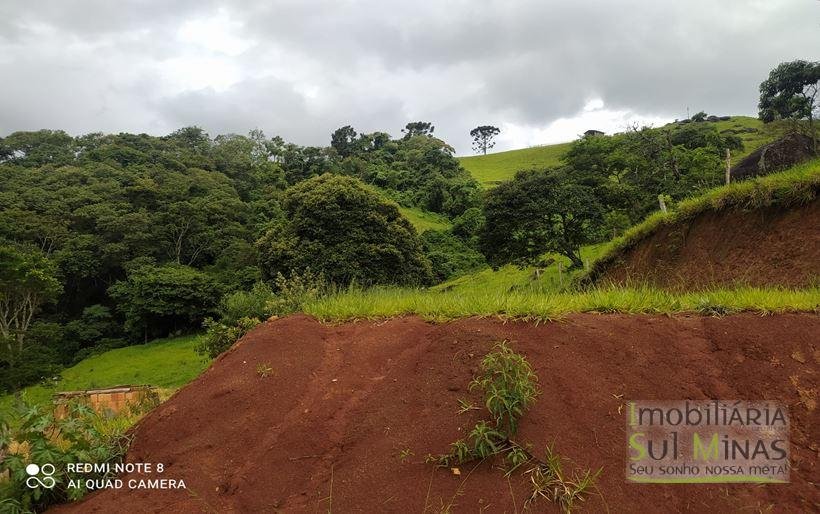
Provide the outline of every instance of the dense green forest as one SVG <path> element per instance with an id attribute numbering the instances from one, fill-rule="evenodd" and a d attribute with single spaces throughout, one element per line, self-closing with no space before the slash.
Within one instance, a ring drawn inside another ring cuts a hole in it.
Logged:
<path id="1" fill-rule="evenodd" d="M 581 247 L 611 239 L 652 212 L 724 182 L 727 150 L 742 150 L 742 140 L 730 131 L 719 131 L 713 117 L 701 112 L 686 120 L 658 128 L 637 127 L 609 136 L 593 131 L 571 143 L 556 167 L 521 171 L 491 190 L 483 190 L 454 156 L 454 149 L 433 135 L 432 123 L 409 122 L 398 139 L 382 131 L 361 135 L 348 125 L 333 132 L 328 147 L 299 146 L 256 131 L 211 137 L 198 127 L 186 127 L 162 137 L 139 134 L 91 134 L 73 137 L 62 131 L 15 132 L 0 141 L 0 389 L 11 390 L 41 380 L 95 352 L 166 336 L 209 329 L 200 352 L 215 355 L 264 317 L 298 310 L 302 301 L 350 286 L 403 285 L 425 287 L 489 265 L 542 265 L 545 253 L 564 255 L 576 269 L 582 266 Z M 812 135 L 815 105 L 802 93 L 817 82 L 818 65 L 797 61 L 779 66 L 761 86 L 761 119 L 807 119 Z M 401 213 L 403 208 L 436 217 L 443 222 L 420 234 Z"/>

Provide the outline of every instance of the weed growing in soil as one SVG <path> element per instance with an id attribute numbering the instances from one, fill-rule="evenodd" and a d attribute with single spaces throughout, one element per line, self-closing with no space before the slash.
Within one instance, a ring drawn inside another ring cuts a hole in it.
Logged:
<path id="1" fill-rule="evenodd" d="M 545 449 L 545 460 L 536 459 L 529 450 L 511 439 L 516 432 L 520 418 L 538 395 L 537 377 L 525 356 L 515 353 L 504 340 L 483 358 L 479 373 L 470 384 L 470 389 L 480 388 L 484 393 L 485 406 L 494 420 L 478 422 L 465 438 L 452 443 L 450 453 L 435 457 L 428 454 L 424 462 L 435 462 L 438 466 L 445 467 L 477 460 L 483 461 L 497 455 L 503 455 L 507 465 L 506 477 L 528 462 L 535 461 L 535 466 L 524 473 L 530 475 L 533 490 L 527 505 L 542 497 L 559 505 L 563 511 L 568 513 L 586 497 L 602 470 L 593 473 L 588 470 L 582 472 L 577 470 L 570 476 L 563 471 L 561 458 L 550 446 Z M 461 414 L 474 407 L 464 400 L 459 400 Z"/>
<path id="2" fill-rule="evenodd" d="M 577 502 L 582 502 L 590 491 L 603 468 L 593 473 L 588 470 L 581 472 L 577 470 L 570 476 L 563 471 L 562 460 L 560 456 L 554 452 L 552 446 L 547 446 L 544 460 L 525 473 L 530 475 L 533 486 L 532 496 L 524 503 L 528 505 L 539 498 L 545 498 L 557 504 L 566 513 L 571 512 Z"/>
<path id="3" fill-rule="evenodd" d="M 480 375 L 474 378 L 469 387 L 470 390 L 478 388 L 484 391 L 486 407 L 494 417 L 496 426 L 502 430 L 502 435 L 508 438 L 516 433 L 518 426 L 518 419 L 524 411 L 534 400 L 538 393 L 536 384 L 537 378 L 530 365 L 523 356 L 512 351 L 506 343 L 502 342 L 490 353 L 483 359 Z"/>
<path id="4" fill-rule="evenodd" d="M 471 410 L 480 410 L 480 408 L 473 403 L 467 400 L 459 399 L 458 401 L 459 405 L 458 414 L 462 414 Z"/>
<path id="5" fill-rule="evenodd" d="M 267 362 L 265 363 L 261 363 L 256 366 L 256 374 L 262 378 L 266 378 L 272 374 L 273 370 Z"/>

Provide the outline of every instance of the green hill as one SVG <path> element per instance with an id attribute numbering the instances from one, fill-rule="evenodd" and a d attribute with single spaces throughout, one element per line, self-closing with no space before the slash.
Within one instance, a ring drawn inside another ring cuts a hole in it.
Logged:
<path id="1" fill-rule="evenodd" d="M 428 230 L 446 230 L 450 228 L 451 224 L 444 216 L 417 208 L 413 208 L 400 206 L 399 210 L 402 215 L 409 220 L 419 234 Z"/>
<path id="2" fill-rule="evenodd" d="M 110 387 L 121 385 L 150 385 L 162 388 L 175 389 L 191 381 L 208 366 L 208 362 L 193 350 L 201 335 L 192 335 L 174 338 L 160 339 L 146 344 L 125 347 L 112 350 L 92 356 L 61 372 L 59 381 L 45 385 L 36 385 L 25 388 L 22 392 L 28 402 L 40 404 L 48 402 L 53 394 L 60 391 L 71 391 Z M 0 413 L 6 411 L 14 400 L 12 395 L 0 396 Z"/>
<path id="3" fill-rule="evenodd" d="M 459 158 L 461 165 L 470 172 L 473 177 L 485 187 L 491 187 L 501 182 L 511 179 L 517 171 L 527 169 L 545 168 L 559 165 L 561 158 L 572 143 L 560 143 L 560 144 L 540 146 L 485 155 L 464 157 Z"/>
<path id="4" fill-rule="evenodd" d="M 563 156 L 573 143 L 569 142 L 501 152 L 485 155 L 463 157 L 459 158 L 460 163 L 477 180 L 485 187 L 492 187 L 501 182 L 511 179 L 517 171 L 527 169 L 545 168 L 559 165 Z M 787 129 L 785 122 L 765 124 L 757 118 L 746 116 L 732 116 L 730 120 L 704 123 L 714 123 L 718 131 L 732 133 L 741 138 L 745 149 L 732 155 L 733 164 L 763 145 L 781 137 Z"/>

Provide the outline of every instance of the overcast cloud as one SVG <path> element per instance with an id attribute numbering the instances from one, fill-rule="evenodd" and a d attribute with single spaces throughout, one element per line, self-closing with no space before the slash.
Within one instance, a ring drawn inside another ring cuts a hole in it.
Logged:
<path id="1" fill-rule="evenodd" d="M 361 132 L 384 130 L 396 136 L 407 121 L 433 121 L 438 135 L 455 146 L 459 154 L 470 154 L 469 130 L 480 123 L 502 127 L 497 150 L 570 140 L 588 128 L 617 132 L 633 121 L 658 124 L 701 110 L 717 114 L 756 114 L 757 87 L 772 67 L 785 60 L 820 58 L 820 3 L 816 0 L 709 0 L 441 1 L 328 1 L 3 0 L 0 8 L 0 133 L 58 127 L 75 135 L 95 131 L 165 134 L 185 125 L 200 125 L 213 135 L 230 132 L 245 133 L 255 128 L 300 144 L 327 145 L 332 130 L 348 123 Z"/>

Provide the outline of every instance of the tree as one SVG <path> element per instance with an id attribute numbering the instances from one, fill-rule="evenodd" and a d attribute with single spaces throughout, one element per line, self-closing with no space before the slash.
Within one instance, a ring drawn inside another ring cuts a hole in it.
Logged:
<path id="1" fill-rule="evenodd" d="M 421 236 L 424 252 L 431 264 L 436 281 L 441 282 L 457 275 L 485 267 L 487 263 L 483 255 L 474 248 L 448 231 L 426 230 Z"/>
<path id="2" fill-rule="evenodd" d="M 470 131 L 470 135 L 473 139 L 473 150 L 477 152 L 481 151 L 485 156 L 488 149 L 494 148 L 495 143 L 492 139 L 500 133 L 500 129 L 493 126 L 486 125 L 484 126 L 478 126 Z"/>
<path id="3" fill-rule="evenodd" d="M 334 131 L 331 137 L 331 147 L 335 149 L 341 158 L 345 158 L 351 156 L 356 152 L 357 140 L 357 132 L 349 124 Z"/>
<path id="4" fill-rule="evenodd" d="M 530 264 L 547 252 L 556 252 L 569 258 L 573 267 L 581 267 L 583 263 L 580 254 L 580 248 L 597 240 L 603 217 L 603 210 L 591 187 L 573 182 L 570 178 L 559 171 L 520 171 L 512 180 L 501 184 L 488 193 L 485 208 L 486 222 L 480 238 L 480 247 L 491 265 L 497 267 L 507 263 Z"/>
<path id="5" fill-rule="evenodd" d="M 269 231 L 257 242 L 263 274 L 268 278 L 308 270 L 322 274 L 333 283 L 345 285 L 355 282 L 361 284 L 425 284 L 431 281 L 430 264 L 424 257 L 419 239 L 412 225 L 399 213 L 397 205 L 384 199 L 379 193 L 352 177 L 325 174 L 307 180 L 289 188 L 284 196 L 285 219 Z"/>
<path id="6" fill-rule="evenodd" d="M 57 279 L 55 266 L 38 249 L 17 247 L 5 244 L 0 247 L 0 334 L 8 362 L 13 365 L 26 349 L 26 335 L 37 312 L 43 304 L 55 299 L 60 292 L 61 286 Z"/>
<path id="7" fill-rule="evenodd" d="M 126 329 L 134 336 L 141 335 L 146 342 L 150 337 L 162 337 L 179 330 L 192 330 L 200 327 L 203 320 L 214 313 L 222 292 L 215 278 L 209 274 L 187 266 L 170 264 L 162 266 L 142 266 L 132 271 L 125 280 L 119 281 L 109 288 L 109 294 L 118 303 L 117 307 L 126 317 Z"/>
<path id="8" fill-rule="evenodd" d="M 430 122 L 417 121 L 408 123 L 402 131 L 405 134 L 403 139 L 408 139 L 415 136 L 422 136 L 433 137 L 433 133 L 435 128 Z"/>
<path id="9" fill-rule="evenodd" d="M 820 105 L 817 98 L 820 87 L 820 62 L 812 62 L 801 60 L 782 63 L 771 71 L 768 78 L 760 84 L 759 118 L 766 123 L 778 119 L 807 119 L 809 124 L 809 130 L 813 140 L 814 152 L 817 153 L 817 137 L 815 125 L 815 119 Z"/>

